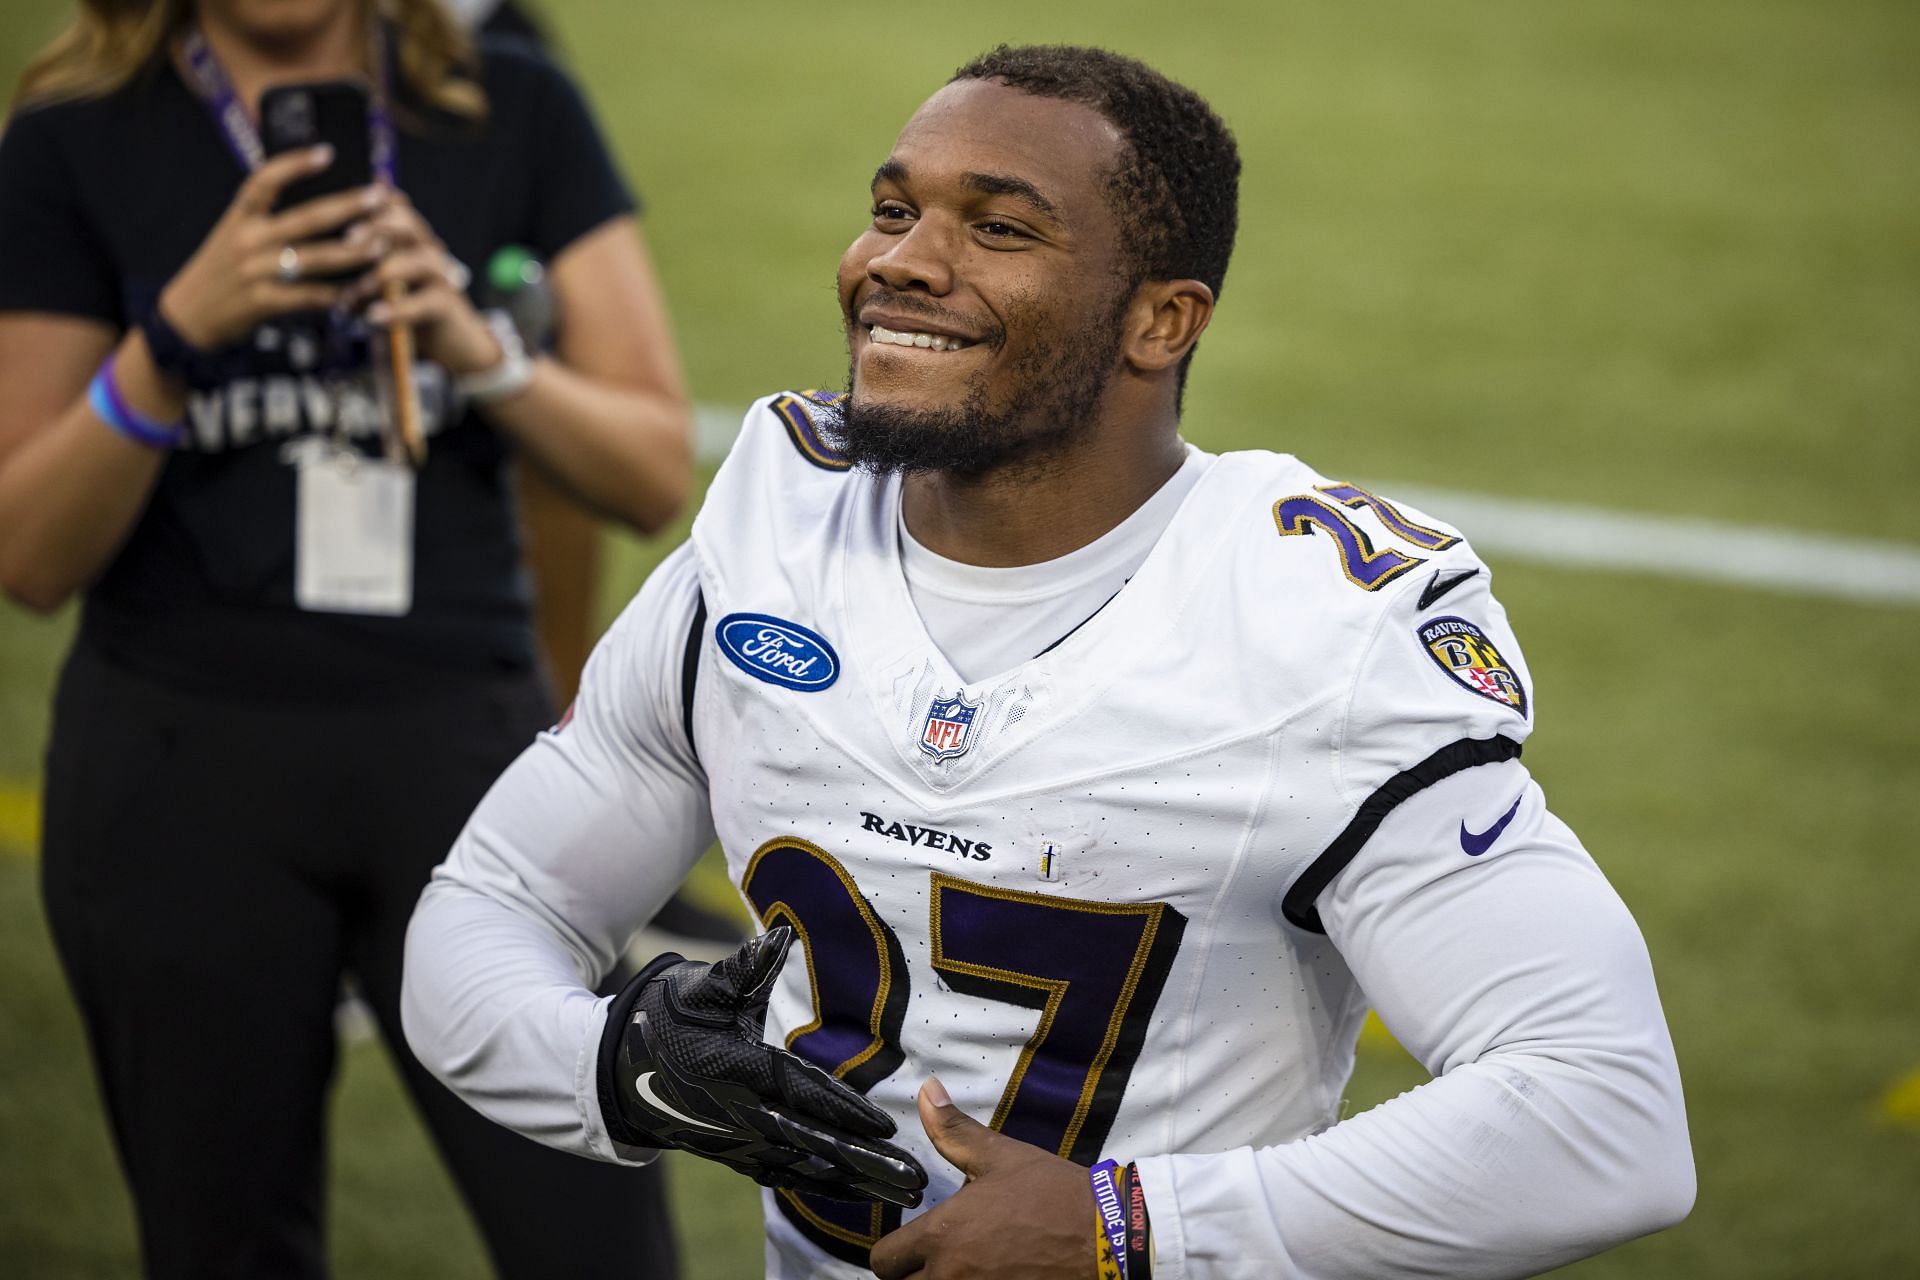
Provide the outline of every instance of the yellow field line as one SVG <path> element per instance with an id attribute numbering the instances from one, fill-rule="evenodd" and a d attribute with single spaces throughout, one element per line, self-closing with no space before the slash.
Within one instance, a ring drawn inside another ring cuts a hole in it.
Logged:
<path id="1" fill-rule="evenodd" d="M 1920 1069 L 1915 1069 L 1893 1085 L 1882 1099 L 1880 1112 L 1883 1119 L 1905 1126 L 1920 1128 Z"/>
<path id="2" fill-rule="evenodd" d="M 0 854 L 31 857 L 36 855 L 40 839 L 40 794 L 37 784 L 0 783 Z"/>
<path id="3" fill-rule="evenodd" d="M 1369 1011 L 1360 1034 L 1357 1047 L 1362 1052 L 1397 1053 L 1402 1051 L 1397 1041 L 1380 1020 L 1376 1012 Z"/>

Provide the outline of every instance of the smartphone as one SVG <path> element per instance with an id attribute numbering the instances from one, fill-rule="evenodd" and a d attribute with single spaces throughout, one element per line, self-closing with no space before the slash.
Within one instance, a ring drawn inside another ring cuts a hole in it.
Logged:
<path id="1" fill-rule="evenodd" d="M 268 156 L 325 143 L 333 146 L 333 162 L 324 170 L 300 179 L 285 187 L 275 205 L 276 212 L 318 197 L 367 185 L 373 181 L 369 123 L 369 94 L 358 81 L 343 80 L 272 87 L 263 92 L 260 103 L 260 124 L 263 149 Z"/>

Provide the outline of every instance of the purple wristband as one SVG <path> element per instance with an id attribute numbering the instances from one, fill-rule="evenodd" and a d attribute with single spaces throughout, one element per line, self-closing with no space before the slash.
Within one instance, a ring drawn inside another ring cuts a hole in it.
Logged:
<path id="1" fill-rule="evenodd" d="M 1119 1165 L 1111 1159 L 1102 1161 L 1090 1168 L 1090 1177 L 1100 1225 L 1112 1247 L 1123 1277 L 1126 1273 L 1126 1214 L 1118 1188 Z"/>
<path id="2" fill-rule="evenodd" d="M 170 449 L 178 447 L 183 441 L 183 424 L 162 422 L 145 416 L 132 409 L 121 394 L 114 376 L 114 359 L 110 356 L 102 364 L 90 384 L 88 396 L 90 407 L 109 426 L 121 435 L 149 448 Z"/>

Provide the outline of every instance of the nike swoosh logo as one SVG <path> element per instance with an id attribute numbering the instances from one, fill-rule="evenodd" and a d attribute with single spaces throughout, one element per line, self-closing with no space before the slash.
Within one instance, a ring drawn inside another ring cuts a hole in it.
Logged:
<path id="1" fill-rule="evenodd" d="M 1524 791 L 1521 797 L 1516 799 L 1512 807 L 1484 833 L 1471 833 L 1463 821 L 1460 827 L 1460 843 L 1463 850 L 1469 856 L 1478 856 L 1486 852 L 1498 839 L 1516 815 L 1524 795 Z"/>
<path id="2" fill-rule="evenodd" d="M 656 1072 L 647 1072 L 639 1076 L 635 1082 L 636 1091 L 642 1100 L 650 1107 L 684 1123 L 716 1133 L 731 1134 L 732 1130 L 685 1115 L 669 1104 L 656 1093 L 650 1083 Z"/>
<path id="3" fill-rule="evenodd" d="M 1463 583 L 1476 576 L 1479 572 L 1478 568 L 1464 570 L 1449 578 L 1444 576 L 1444 572 L 1437 572 L 1428 582 L 1417 601 L 1417 608 L 1424 610 Z"/>

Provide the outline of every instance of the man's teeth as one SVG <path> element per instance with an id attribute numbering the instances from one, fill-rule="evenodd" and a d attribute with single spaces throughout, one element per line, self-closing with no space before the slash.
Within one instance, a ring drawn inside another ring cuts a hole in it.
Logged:
<path id="1" fill-rule="evenodd" d="M 961 349 L 972 344 L 960 339 L 920 332 L 896 332 L 879 325 L 872 325 L 870 329 L 870 340 L 876 343 L 924 348 L 938 352 Z"/>

